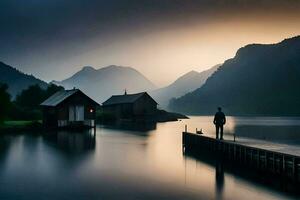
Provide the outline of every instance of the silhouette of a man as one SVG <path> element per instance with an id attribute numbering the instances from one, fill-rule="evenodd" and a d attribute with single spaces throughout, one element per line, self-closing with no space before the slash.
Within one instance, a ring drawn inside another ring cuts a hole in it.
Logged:
<path id="1" fill-rule="evenodd" d="M 226 122 L 226 118 L 224 113 L 222 112 L 222 108 L 220 107 L 218 107 L 218 112 L 215 114 L 213 123 L 215 124 L 216 128 L 216 139 L 219 139 L 219 131 L 220 133 L 220 139 L 223 140 L 223 127 Z"/>

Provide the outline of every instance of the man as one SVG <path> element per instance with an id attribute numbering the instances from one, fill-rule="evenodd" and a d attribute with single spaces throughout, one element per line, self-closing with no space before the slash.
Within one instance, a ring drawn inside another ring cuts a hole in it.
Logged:
<path id="1" fill-rule="evenodd" d="M 220 139 L 223 140 L 223 126 L 226 122 L 225 114 L 222 112 L 222 108 L 220 107 L 218 107 L 218 111 L 215 115 L 213 123 L 215 124 L 216 128 L 216 139 L 219 139 L 219 131 L 220 133 Z"/>

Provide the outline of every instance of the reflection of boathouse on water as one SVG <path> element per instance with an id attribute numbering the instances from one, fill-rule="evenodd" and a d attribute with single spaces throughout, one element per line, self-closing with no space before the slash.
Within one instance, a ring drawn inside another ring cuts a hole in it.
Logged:
<path id="1" fill-rule="evenodd" d="M 85 150 L 90 150 L 95 148 L 95 142 L 96 136 L 93 130 L 90 129 L 89 131 L 82 133 L 75 133 L 69 134 L 69 132 L 63 132 L 65 131 L 59 132 L 57 134 L 57 145 L 69 151 L 74 152 L 81 152 Z"/>
<path id="2" fill-rule="evenodd" d="M 70 132 L 66 131 L 59 131 L 55 133 L 46 134 L 44 135 L 46 140 L 47 140 L 64 151 L 74 153 L 83 153 L 92 150 L 94 150 L 96 145 L 96 135 L 93 129 L 77 132 L 72 132 L 70 135 Z"/>
<path id="3" fill-rule="evenodd" d="M 43 109 L 43 124 L 47 127 L 66 127 L 73 126 L 80 127 L 84 126 L 93 127 L 95 126 L 96 112 L 96 107 L 100 105 L 77 88 L 70 90 L 62 90 L 57 92 L 53 95 L 44 101 L 41 105 Z"/>

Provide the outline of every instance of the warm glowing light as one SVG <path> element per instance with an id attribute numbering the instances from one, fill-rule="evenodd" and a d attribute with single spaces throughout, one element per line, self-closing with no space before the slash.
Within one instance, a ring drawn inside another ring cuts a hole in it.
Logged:
<path id="1" fill-rule="evenodd" d="M 92 113 L 95 111 L 92 109 L 89 110 L 91 114 Z"/>

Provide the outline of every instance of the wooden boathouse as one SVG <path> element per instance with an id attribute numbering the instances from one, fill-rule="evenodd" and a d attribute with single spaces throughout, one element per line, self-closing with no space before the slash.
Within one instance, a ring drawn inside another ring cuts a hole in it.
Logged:
<path id="1" fill-rule="evenodd" d="M 284 151 L 279 148 L 279 150 L 265 148 L 233 141 L 223 140 L 218 140 L 210 137 L 188 132 L 186 129 L 182 134 L 182 139 L 183 149 L 186 151 L 191 151 L 198 154 L 205 153 L 216 154 L 219 156 L 221 155 L 226 161 L 237 163 L 235 164 L 245 166 L 251 169 L 261 171 L 290 180 L 298 184 L 300 183 L 300 152 L 296 152 L 289 150 Z"/>
<path id="2" fill-rule="evenodd" d="M 134 119 L 138 118 L 140 119 L 145 117 L 151 115 L 155 114 L 157 111 L 157 107 L 158 103 L 146 92 L 144 92 L 133 94 L 127 94 L 125 90 L 124 95 L 114 95 L 109 98 L 109 99 L 102 103 L 103 112 L 106 114 L 111 115 L 113 118 L 118 119 Z"/>
<path id="3" fill-rule="evenodd" d="M 82 92 L 81 90 L 77 89 L 73 89 L 71 90 L 61 90 L 57 92 L 40 104 L 42 108 L 43 116 L 43 123 L 45 127 L 50 128 L 73 127 L 95 127 L 96 109 L 99 104 L 95 101 Z"/>

